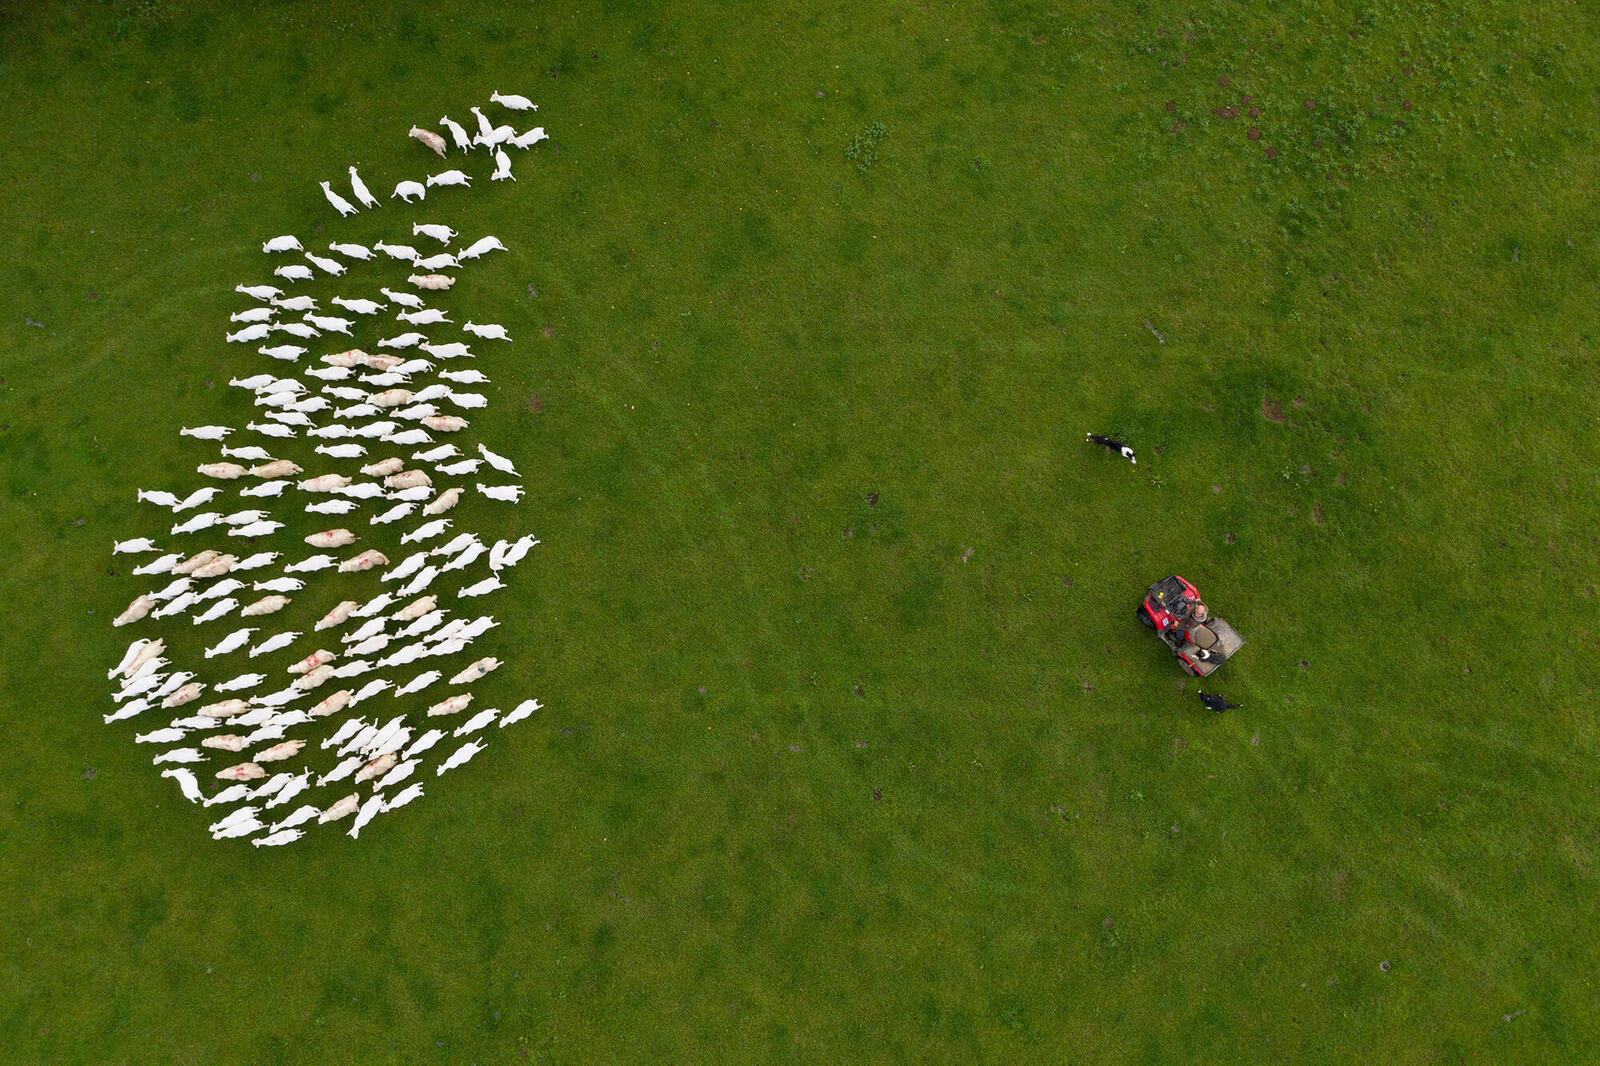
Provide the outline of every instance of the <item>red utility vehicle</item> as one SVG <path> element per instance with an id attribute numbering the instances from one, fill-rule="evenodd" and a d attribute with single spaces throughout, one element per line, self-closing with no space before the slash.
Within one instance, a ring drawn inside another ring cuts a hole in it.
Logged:
<path id="1" fill-rule="evenodd" d="M 1151 585 L 1144 600 L 1137 610 L 1137 616 L 1142 624 L 1155 630 L 1188 672 L 1198 677 L 1205 677 L 1214 672 L 1245 644 L 1244 639 L 1223 619 L 1211 615 L 1195 587 L 1181 576 L 1172 575 Z"/>

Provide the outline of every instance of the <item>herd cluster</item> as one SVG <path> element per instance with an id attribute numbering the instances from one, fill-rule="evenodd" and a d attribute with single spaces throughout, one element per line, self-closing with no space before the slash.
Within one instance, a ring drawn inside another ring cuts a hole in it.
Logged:
<path id="1" fill-rule="evenodd" d="M 170 580 L 139 594 L 113 622 L 147 629 L 300 613 L 311 632 L 289 628 L 263 634 L 264 620 L 232 629 L 213 641 L 171 630 L 133 640 L 108 676 L 118 685 L 108 723 L 157 709 L 177 716 L 134 740 L 162 746 L 154 760 L 192 802 L 232 806 L 210 829 L 215 838 L 251 837 L 255 846 L 291 843 L 309 827 L 354 815 L 351 837 L 376 816 L 420 797 L 424 783 L 410 780 L 446 738 L 465 742 L 439 751 L 436 777 L 467 762 L 485 746 L 483 730 L 524 720 L 541 706 L 529 698 L 508 711 L 488 707 L 455 722 L 474 702 L 473 684 L 502 665 L 492 656 L 452 663 L 498 622 L 471 609 L 539 542 L 531 534 L 487 543 L 469 530 L 441 542 L 472 487 L 486 501 L 517 503 L 523 492 L 514 463 L 478 442 L 475 457 L 434 435 L 458 437 L 470 424 L 462 413 L 487 406 L 483 371 L 451 368 L 474 355 L 469 341 L 424 332 L 454 325 L 446 308 L 430 306 L 421 294 L 447 292 L 464 264 L 506 246 L 490 235 L 450 251 L 458 232 L 439 222 L 414 222 L 410 234 L 440 243 L 433 256 L 401 243 L 329 243 L 337 259 L 308 252 L 293 234 L 264 243 L 266 255 L 302 254 L 307 262 L 280 265 L 272 272 L 285 283 L 341 286 L 326 302 L 355 317 L 326 313 L 313 293 L 289 295 L 271 283 L 235 286 L 254 304 L 234 314 L 230 343 L 268 342 L 280 333 L 325 350 L 329 333 L 357 340 L 370 330 L 374 354 L 358 348 L 316 352 L 293 342 L 259 344 L 259 355 L 290 366 L 230 380 L 251 395 L 259 416 L 240 429 L 222 425 L 183 427 L 180 434 L 219 446 L 221 455 L 196 467 L 210 483 L 184 493 L 138 489 L 138 501 L 168 510 L 177 519 L 163 535 L 117 542 L 113 553 L 156 554 L 131 573 Z M 494 125 L 474 106 L 481 130 L 475 139 L 446 117 L 442 122 L 463 154 L 485 149 L 495 160 L 494 180 L 512 176 L 503 143 L 528 149 L 546 134 Z M 276 537 L 295 506 L 345 523 L 295 540 Z M 420 201 L 429 187 L 472 184 L 467 173 L 453 170 L 396 186 L 395 198 Z M 410 265 L 406 283 L 381 284 L 382 255 Z M 503 326 L 465 321 L 459 331 L 477 338 L 511 340 Z M 413 126 L 410 135 L 443 156 L 450 150 L 442 136 Z M 382 206 L 351 166 L 351 189 L 366 208 Z M 319 746 L 335 764 L 318 773 L 307 745 L 330 725 Z M 324 181 L 322 191 L 342 216 L 359 211 Z M 513 110 L 535 109 L 529 99 L 495 93 L 490 100 Z M 225 498 L 234 485 L 243 509 L 194 510 Z M 371 263 L 372 287 L 350 292 L 358 265 Z M 190 670 L 172 663 L 187 645 L 205 649 Z M 405 329 L 391 336 L 381 324 L 390 310 Z M 259 670 L 240 672 L 240 654 L 259 662 Z M 319 802 L 289 803 L 307 792 Z"/>

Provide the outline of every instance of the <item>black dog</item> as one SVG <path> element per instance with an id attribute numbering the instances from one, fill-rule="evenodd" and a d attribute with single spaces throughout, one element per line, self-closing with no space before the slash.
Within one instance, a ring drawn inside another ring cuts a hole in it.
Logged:
<path id="1" fill-rule="evenodd" d="M 1199 692 L 1199 697 L 1205 706 L 1214 712 L 1221 713 L 1226 710 L 1239 708 L 1243 705 L 1229 702 L 1226 698 L 1219 695 L 1202 692 Z"/>
<path id="2" fill-rule="evenodd" d="M 1086 437 L 1087 442 L 1098 444 L 1117 451 L 1135 465 L 1138 463 L 1133 449 L 1119 441 L 1099 434 L 1089 433 Z"/>

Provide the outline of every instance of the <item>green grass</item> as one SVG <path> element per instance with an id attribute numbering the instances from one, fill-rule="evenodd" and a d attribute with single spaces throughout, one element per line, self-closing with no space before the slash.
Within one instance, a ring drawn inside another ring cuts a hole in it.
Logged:
<path id="1" fill-rule="evenodd" d="M 15 1062 L 728 1061 L 1550 1062 L 1592 1057 L 1597 946 L 1596 446 L 1593 7 L 1466 0 L 1357 9 L 1331 4 L 819 6 L 776 15 L 772 5 L 170 4 L 116 0 L 0 12 L 0 244 L 0 551 L 7 622 L 0 630 L 0 1058 Z M 517 340 L 479 358 L 497 386 L 473 427 L 527 473 L 522 507 L 471 514 L 485 529 L 530 524 L 543 540 L 493 605 L 496 700 L 530 692 L 547 706 L 422 802 L 348 840 L 327 833 L 269 852 L 217 844 L 106 711 L 105 671 L 128 639 L 108 621 L 136 591 L 109 542 L 151 528 L 132 486 L 187 484 L 195 454 L 177 426 L 243 416 L 225 378 L 257 367 L 219 336 L 267 236 L 325 225 L 323 240 L 377 237 L 398 216 L 498 234 L 509 244 L 448 301 L 456 316 L 504 322 Z M 531 94 L 553 139 L 519 163 L 519 184 L 338 224 L 314 184 L 356 161 L 381 193 L 427 162 L 403 131 L 498 90 Z M 1250 643 L 1216 680 L 1244 709 L 1212 717 L 1131 612 L 1144 585 L 1174 570 L 1190 576 Z M 1141 449 L 1137 469 L 1082 444 L 1085 430 L 1122 434 Z"/>

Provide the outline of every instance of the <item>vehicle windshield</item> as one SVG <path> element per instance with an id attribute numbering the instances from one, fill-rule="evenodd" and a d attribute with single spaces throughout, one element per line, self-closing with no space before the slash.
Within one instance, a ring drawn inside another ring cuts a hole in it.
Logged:
<path id="1" fill-rule="evenodd" d="M 1161 580 L 1151 587 L 1150 599 L 1161 608 L 1181 616 L 1186 613 L 1191 603 L 1184 583 L 1177 575 Z"/>

